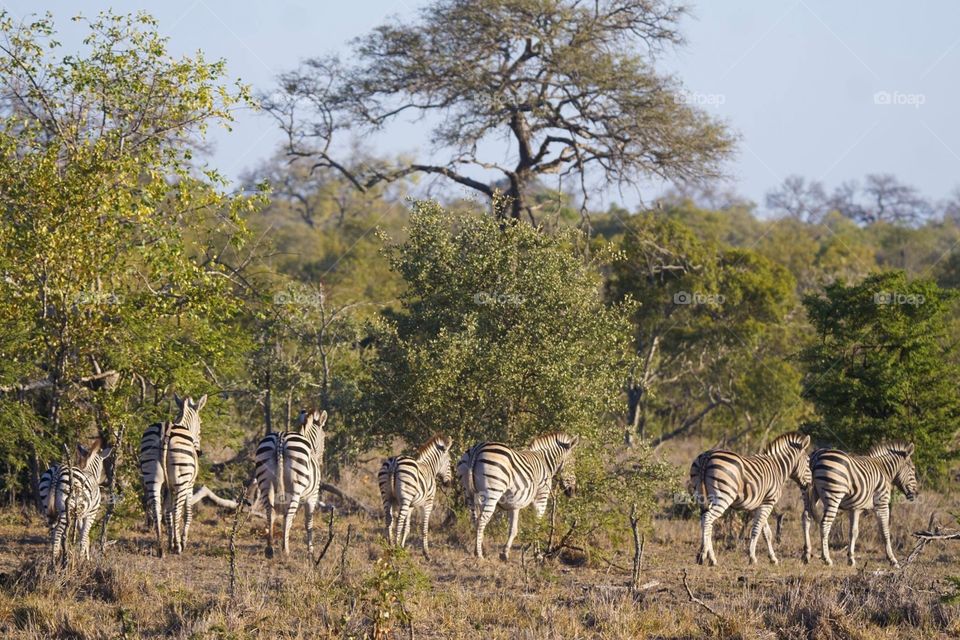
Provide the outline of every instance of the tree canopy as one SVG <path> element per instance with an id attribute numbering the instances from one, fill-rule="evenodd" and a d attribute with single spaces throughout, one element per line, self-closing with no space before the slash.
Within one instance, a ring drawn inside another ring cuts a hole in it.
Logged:
<path id="1" fill-rule="evenodd" d="M 582 198 L 588 198 L 590 179 L 623 185 L 648 176 L 686 183 L 716 176 L 734 141 L 724 125 L 685 100 L 679 81 L 653 67 L 658 51 L 683 42 L 678 25 L 684 8 L 666 0 L 484 0 L 434 0 L 420 11 L 419 20 L 408 23 L 388 22 L 355 41 L 349 56 L 312 58 L 279 78 L 279 89 L 263 101 L 288 136 L 287 153 L 311 159 L 316 167 L 334 168 L 361 191 L 417 173 L 440 176 L 492 198 L 501 184 L 511 204 L 505 209 L 513 218 L 534 214 L 529 189 L 538 179 L 554 174 L 579 186 Z M 430 141 L 447 159 L 440 163 L 418 160 L 388 164 L 343 158 L 343 134 L 366 136 L 406 116 L 429 119 L 433 127 Z"/>

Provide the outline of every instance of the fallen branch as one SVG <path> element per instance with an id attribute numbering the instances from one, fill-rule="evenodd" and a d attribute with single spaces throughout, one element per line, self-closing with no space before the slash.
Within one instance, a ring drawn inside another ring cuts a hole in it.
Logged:
<path id="1" fill-rule="evenodd" d="M 725 618 L 713 608 L 702 600 L 696 597 L 693 593 L 688 583 L 688 573 L 687 569 L 683 569 L 682 582 L 687 594 L 690 602 L 698 605 L 719 619 L 723 620 Z"/>
<path id="2" fill-rule="evenodd" d="M 377 512 L 363 504 L 361 501 L 348 495 L 335 486 L 328 483 L 321 482 L 320 489 L 328 492 L 336 496 L 346 503 L 352 506 L 355 511 L 361 511 L 371 517 L 377 517 Z"/>
<path id="3" fill-rule="evenodd" d="M 544 555 L 544 557 L 548 558 L 556 556 L 565 548 L 577 551 L 583 551 L 582 548 L 568 544 L 569 539 L 570 539 L 578 526 L 578 522 L 575 518 L 571 523 L 570 527 L 566 533 L 561 538 L 555 547 L 549 548 Z"/>

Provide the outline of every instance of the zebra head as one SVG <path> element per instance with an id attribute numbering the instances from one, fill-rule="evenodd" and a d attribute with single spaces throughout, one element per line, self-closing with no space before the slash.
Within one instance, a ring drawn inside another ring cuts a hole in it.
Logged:
<path id="1" fill-rule="evenodd" d="M 897 441 L 881 446 L 884 451 L 897 457 L 899 463 L 893 479 L 895 485 L 902 490 L 909 501 L 914 501 L 918 494 L 918 484 L 915 467 L 912 457 L 915 448 L 912 443 Z"/>
<path id="2" fill-rule="evenodd" d="M 316 409 L 309 410 L 311 411 L 302 410 L 298 421 L 301 425 L 300 432 L 311 444 L 313 458 L 321 462 L 323 457 L 325 444 L 325 432 L 324 427 L 327 420 L 327 412 Z"/>
<path id="3" fill-rule="evenodd" d="M 555 472 L 559 480 L 560 485 L 567 497 L 572 497 L 576 488 L 576 479 L 572 451 L 579 441 L 579 436 L 562 433 L 555 433 L 536 438 L 531 445 L 530 449 L 534 451 L 543 451 L 548 453 L 548 459 L 554 458 Z"/>
<path id="4" fill-rule="evenodd" d="M 82 470 L 85 475 L 96 481 L 97 484 L 105 484 L 107 480 L 105 466 L 105 460 L 112 454 L 112 448 L 103 449 L 99 437 L 89 449 L 79 444 L 77 446 L 80 457 Z"/>
<path id="5" fill-rule="evenodd" d="M 450 455 L 450 450 L 452 447 L 452 440 L 449 436 L 443 435 L 439 435 L 431 438 L 418 457 L 428 454 L 436 456 L 436 472 L 442 483 L 449 484 L 452 479 L 452 461 Z"/>
<path id="6" fill-rule="evenodd" d="M 179 395 L 175 394 L 174 399 L 179 411 L 178 415 L 173 424 L 187 427 L 190 431 L 193 437 L 195 447 L 199 456 L 201 451 L 200 436 L 201 422 L 199 416 L 199 412 L 206 405 L 208 395 L 206 393 L 195 402 L 190 395 L 183 399 Z"/>
<path id="7" fill-rule="evenodd" d="M 770 443 L 764 450 L 765 454 L 781 457 L 787 461 L 789 472 L 789 477 L 801 487 L 804 491 L 812 482 L 812 475 L 807 452 L 811 440 L 810 436 L 797 432 L 790 432 L 780 436 Z"/>

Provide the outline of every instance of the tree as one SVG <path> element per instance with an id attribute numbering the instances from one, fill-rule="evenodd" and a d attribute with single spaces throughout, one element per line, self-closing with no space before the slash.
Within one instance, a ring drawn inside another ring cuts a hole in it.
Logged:
<path id="1" fill-rule="evenodd" d="M 803 350 L 801 360 L 805 367 L 804 392 L 812 401 L 819 415 L 809 428 L 822 444 L 860 452 L 883 440 L 903 438 L 916 444 L 915 461 L 928 472 L 944 471 L 947 462 L 956 455 L 955 442 L 960 411 L 955 384 L 959 371 L 950 359 L 945 335 L 947 310 L 955 296 L 928 280 L 909 280 L 902 271 L 890 271 L 871 275 L 856 285 L 839 282 L 827 286 L 823 294 L 807 296 L 803 301 L 816 332 L 815 341 Z"/>
<path id="2" fill-rule="evenodd" d="M 4 12 L 0 16 L 0 274 L 0 344 L 2 411 L 26 427 L 18 440 L 4 439 L 3 447 L 53 447 L 75 438 L 92 423 L 107 437 L 118 422 L 138 411 L 142 420 L 165 411 L 144 397 L 151 388 L 157 404 L 174 385 L 199 394 L 220 374 L 234 373 L 245 340 L 229 322 L 239 311 L 243 274 L 226 258 L 247 235 L 241 214 L 257 204 L 257 199 L 227 195 L 219 175 L 192 164 L 192 149 L 210 123 L 229 121 L 231 107 L 247 99 L 245 87 L 230 88 L 221 84 L 224 62 L 208 62 L 200 56 L 172 59 L 152 17 L 103 14 L 89 22 L 83 55 L 63 54 L 50 17 L 19 24 Z"/>
<path id="3" fill-rule="evenodd" d="M 658 442 L 686 433 L 723 407 L 752 426 L 758 423 L 768 430 L 775 421 L 789 422 L 798 399 L 798 375 L 780 367 L 784 339 L 776 334 L 795 303 L 793 280 L 785 269 L 751 250 L 728 248 L 697 238 L 691 229 L 669 217 L 670 211 L 663 214 L 641 213 L 629 220 L 620 245 L 622 258 L 614 263 L 608 285 L 613 300 L 639 300 L 633 315 L 637 359 L 627 384 L 629 429 L 644 435 L 648 418 L 659 418 Z M 751 388 L 749 380 L 771 378 L 762 402 L 760 389 Z"/>
<path id="4" fill-rule="evenodd" d="M 498 210 L 517 218 L 534 213 L 528 189 L 537 179 L 552 174 L 577 180 L 586 199 L 588 174 L 608 183 L 624 184 L 649 175 L 684 182 L 719 175 L 719 164 L 732 149 L 733 139 L 720 123 L 686 101 L 677 80 L 652 68 L 657 52 L 683 41 L 677 27 L 684 9 L 664 0 L 484 0 L 435 0 L 422 9 L 419 22 L 384 24 L 355 42 L 346 63 L 334 57 L 312 59 L 280 77 L 280 90 L 264 98 L 264 105 L 288 136 L 288 154 L 312 159 L 315 167 L 336 169 L 361 191 L 414 174 L 441 176 L 491 198 L 496 190 L 490 172 L 506 181 L 510 207 Z M 415 161 L 397 163 L 348 162 L 338 157 L 337 139 L 347 131 L 366 137 L 403 117 L 436 118 L 430 141 L 447 154 L 447 161 L 439 164 Z M 508 139 L 508 150 L 496 143 Z"/>
<path id="5" fill-rule="evenodd" d="M 818 180 L 807 183 L 802 176 L 792 175 L 786 178 L 778 189 L 768 192 L 766 196 L 766 205 L 777 213 L 802 222 L 816 224 L 820 222 L 829 210 L 829 202 L 822 184 Z"/>

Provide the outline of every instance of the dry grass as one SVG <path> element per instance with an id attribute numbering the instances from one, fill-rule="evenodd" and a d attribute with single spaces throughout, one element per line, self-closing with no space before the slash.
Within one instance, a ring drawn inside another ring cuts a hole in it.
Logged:
<path id="1" fill-rule="evenodd" d="M 415 638 L 857 638 L 946 638 L 960 635 L 960 607 L 941 603 L 941 594 L 951 591 L 944 578 L 960 573 L 960 543 L 931 543 L 916 562 L 900 572 L 889 571 L 869 515 L 861 528 L 860 568 L 842 567 L 843 552 L 838 550 L 834 568 L 802 564 L 797 495 L 784 500 L 784 536 L 778 548 L 782 564 L 749 566 L 735 520 L 722 525 L 717 543 L 719 568 L 694 566 L 698 528 L 695 519 L 661 517 L 648 537 L 641 583 L 659 581 L 636 598 L 628 592 L 632 548 L 609 549 L 583 566 L 571 567 L 559 561 L 541 562 L 518 549 L 511 562 L 474 560 L 469 553 L 470 531 L 464 517 L 443 522 L 446 509 L 435 512 L 430 563 L 412 546 L 409 554 L 384 554 L 379 523 L 360 515 L 337 519 L 331 550 L 316 569 L 306 562 L 302 526 L 297 525 L 290 559 L 264 560 L 260 521 L 246 521 L 237 538 L 238 587 L 230 598 L 228 542 L 232 517 L 209 508 L 200 510 L 187 554 L 160 560 L 152 556 L 151 534 L 136 523 L 124 523 L 104 559 L 58 571 L 48 565 L 45 529 L 39 519 L 12 511 L 0 514 L 0 636 L 15 638 L 137 638 L 141 637 L 216 638 L 280 637 L 289 638 L 409 638 L 411 629 Z M 927 495 L 918 503 L 894 506 L 895 550 L 903 560 L 913 547 L 909 532 L 926 527 L 931 511 L 947 514 L 952 503 L 940 495 Z M 369 504 L 377 504 L 372 470 L 364 470 L 343 483 Z M 686 567 L 693 592 L 720 615 L 716 616 L 689 600 L 680 580 Z M 487 537 L 488 551 L 503 540 L 504 527 L 500 518 Z M 524 513 L 519 547 L 529 540 L 522 533 L 530 515 Z M 325 522 L 317 522 L 320 544 L 325 539 Z M 348 525 L 355 532 L 349 546 L 344 548 Z M 670 454 L 682 459 L 687 453 L 680 447 Z"/>

